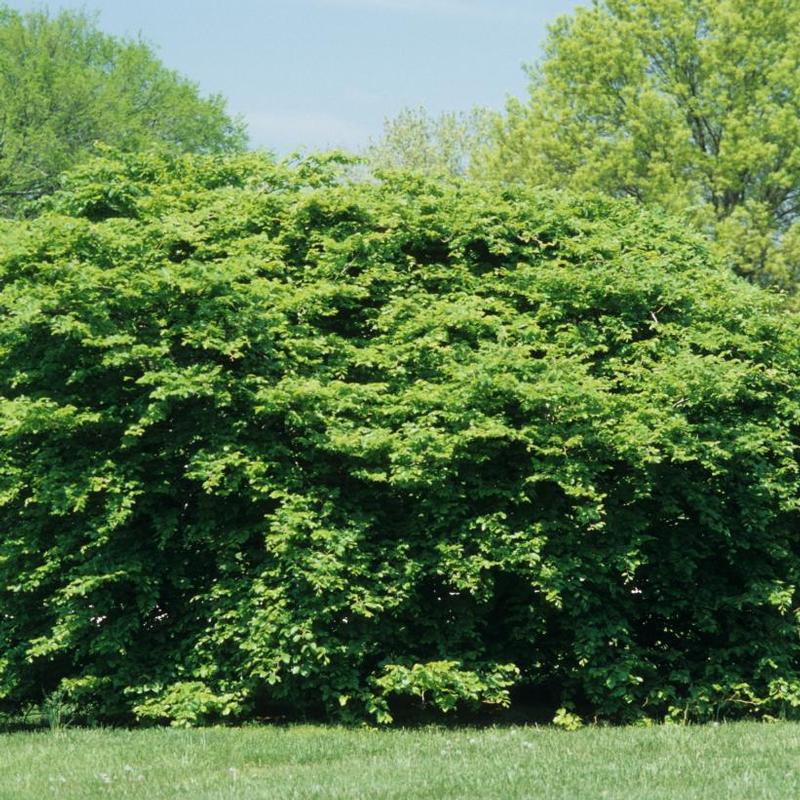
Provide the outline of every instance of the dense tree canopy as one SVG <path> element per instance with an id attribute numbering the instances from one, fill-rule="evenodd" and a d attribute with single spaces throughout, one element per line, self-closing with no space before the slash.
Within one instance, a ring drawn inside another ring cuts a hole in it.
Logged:
<path id="1" fill-rule="evenodd" d="M 699 229 L 714 236 L 718 251 L 734 270 L 759 282 L 793 289 L 800 280 L 800 4 L 796 0 L 596 0 L 591 8 L 581 8 L 553 25 L 541 65 L 532 68 L 529 101 L 511 103 L 493 170 L 508 179 L 538 184 L 598 189 L 616 196 L 630 196 L 688 216 Z"/>
<path id="2" fill-rule="evenodd" d="M 354 185 L 339 178 L 334 157 L 281 166 L 250 154 L 231 158 L 146 156 L 93 161 L 74 173 L 35 221 L 0 225 L 0 705 L 16 710 L 59 687 L 95 719 L 211 720 L 303 711 L 387 720 L 402 701 L 423 700 L 436 708 L 517 702 L 523 695 L 609 720 L 792 712 L 800 703 L 800 644 L 797 638 L 799 350 L 796 320 L 775 310 L 769 296 L 717 267 L 681 225 L 625 202 L 486 188 L 400 174 Z"/>
<path id="3" fill-rule="evenodd" d="M 146 43 L 116 39 L 99 31 L 92 18 L 82 13 L 64 11 L 53 17 L 44 12 L 22 14 L 0 4 L 0 215 L 19 214 L 27 202 L 56 189 L 59 174 L 85 157 L 97 140 L 130 151 L 157 145 L 180 152 L 215 152 L 241 149 L 245 142 L 243 127 L 227 115 L 222 97 L 202 98 L 194 84 L 163 66 Z"/>

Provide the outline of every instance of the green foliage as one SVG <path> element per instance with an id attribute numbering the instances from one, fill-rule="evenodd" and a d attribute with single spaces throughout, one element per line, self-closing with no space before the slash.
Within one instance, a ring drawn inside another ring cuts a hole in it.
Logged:
<path id="1" fill-rule="evenodd" d="M 465 702 L 477 706 L 483 703 L 505 707 L 509 705 L 510 701 L 508 689 L 517 682 L 519 671 L 514 664 L 495 666 L 486 674 L 461 669 L 458 661 L 434 661 L 409 667 L 397 664 L 385 665 L 383 674 L 373 681 L 379 692 L 374 702 L 374 712 L 379 722 L 392 722 L 387 703 L 380 700 L 392 696 L 411 696 L 419 699 L 423 705 L 428 702 L 444 713 L 453 711 Z"/>
<path id="2" fill-rule="evenodd" d="M 75 713 L 75 706 L 65 700 L 66 696 L 65 690 L 60 686 L 58 689 L 50 693 L 44 700 L 42 704 L 42 709 L 43 715 L 51 731 L 57 732 L 69 725 L 71 715 Z"/>
<path id="3" fill-rule="evenodd" d="M 553 725 L 567 731 L 574 731 L 580 729 L 583 723 L 579 716 L 565 708 L 562 707 L 557 710 L 553 720 Z"/>
<path id="4" fill-rule="evenodd" d="M 387 174 L 380 182 L 349 183 L 341 177 L 347 161 L 334 153 L 290 165 L 253 155 L 229 157 L 108 156 L 75 171 L 37 219 L 2 227 L 0 261 L 0 702 L 11 712 L 56 691 L 102 720 L 157 719 L 183 724 L 284 713 L 322 713 L 345 720 L 385 715 L 394 698 L 430 700 L 434 707 L 504 702 L 523 689 L 589 720 L 794 714 L 800 695 L 798 624 L 798 339 L 796 318 L 776 310 L 773 298 L 714 265 L 701 243 L 667 218 L 621 202 Z"/>
<path id="5" fill-rule="evenodd" d="M 758 282 L 794 290 L 800 281 L 800 6 L 795 0 L 597 0 L 591 8 L 579 8 L 574 15 L 561 18 L 551 29 L 541 65 L 530 69 L 530 95 L 527 103 L 511 102 L 492 171 L 512 180 L 577 189 L 598 189 L 616 196 L 628 196 L 685 215 L 698 230 L 713 236 L 719 254 L 735 271 Z"/>
<path id="6" fill-rule="evenodd" d="M 158 691 L 158 695 L 149 697 L 144 701 L 134 706 L 137 717 L 143 720 L 167 720 L 175 727 L 188 727 L 208 719 L 217 719 L 226 717 L 240 708 L 241 698 L 235 694 L 219 695 L 215 694 L 201 681 L 186 681 L 173 684 L 167 688 L 161 687 L 147 687 L 148 692 Z"/>
<path id="7" fill-rule="evenodd" d="M 30 200 L 56 189 L 60 173 L 87 157 L 98 139 L 117 148 L 133 151 L 156 145 L 177 151 L 217 152 L 241 149 L 246 141 L 243 126 L 226 115 L 224 100 L 218 96 L 202 99 L 195 85 L 162 65 L 149 46 L 142 42 L 116 39 L 98 31 L 93 17 L 80 12 L 63 11 L 54 17 L 40 11 L 22 14 L 0 4 L 0 215 L 20 214 Z"/>
<path id="8" fill-rule="evenodd" d="M 382 137 L 368 148 L 365 159 L 373 170 L 394 169 L 405 169 L 431 176 L 462 176 L 479 173 L 488 157 L 487 149 L 492 141 L 492 134 L 499 117 L 496 113 L 484 108 L 476 108 L 467 113 L 446 112 L 434 117 L 423 108 L 406 108 L 395 117 L 386 121 Z"/>

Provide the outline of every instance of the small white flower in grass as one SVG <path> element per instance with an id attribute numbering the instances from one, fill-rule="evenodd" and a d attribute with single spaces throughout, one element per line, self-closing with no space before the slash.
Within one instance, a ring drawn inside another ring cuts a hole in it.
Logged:
<path id="1" fill-rule="evenodd" d="M 97 777 L 102 783 L 109 784 L 112 782 L 112 778 L 109 774 L 105 773 L 99 773 Z"/>

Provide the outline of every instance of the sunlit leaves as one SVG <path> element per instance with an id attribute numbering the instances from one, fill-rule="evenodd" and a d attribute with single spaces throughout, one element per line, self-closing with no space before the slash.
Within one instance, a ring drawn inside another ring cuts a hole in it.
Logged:
<path id="1" fill-rule="evenodd" d="M 795 703 L 798 474 L 797 324 L 767 294 L 728 275 L 679 224 L 624 203 L 391 174 L 371 183 L 344 180 L 340 155 L 281 165 L 257 155 L 215 158 L 145 156 L 116 160 L 109 156 L 76 170 L 37 220 L 0 230 L 0 603 L 0 696 L 11 709 L 36 701 L 59 685 L 97 719 L 197 721 L 309 712 L 349 719 L 400 719 L 412 709 L 496 708 L 514 700 L 513 687 L 537 691 L 543 704 L 609 719 L 783 711 Z M 124 205 L 110 203 L 103 177 L 111 175 Z"/>

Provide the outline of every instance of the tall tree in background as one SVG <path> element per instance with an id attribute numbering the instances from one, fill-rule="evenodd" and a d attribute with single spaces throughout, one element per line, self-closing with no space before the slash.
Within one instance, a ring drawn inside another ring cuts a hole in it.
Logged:
<path id="1" fill-rule="evenodd" d="M 468 112 L 445 112 L 435 116 L 421 108 L 405 108 L 397 116 L 386 121 L 382 137 L 368 148 L 366 155 L 368 163 L 373 169 L 400 168 L 413 170 L 430 176 L 443 175 L 465 176 L 474 173 L 482 162 L 485 149 L 492 140 L 492 131 L 498 117 L 497 112 L 478 107 Z"/>
<path id="2" fill-rule="evenodd" d="M 60 174 L 87 155 L 98 140 L 128 152 L 157 144 L 170 150 L 204 153 L 242 150 L 247 140 L 242 124 L 228 115 L 221 96 L 201 97 L 196 85 L 163 65 L 145 42 L 116 39 L 99 31 L 92 15 L 64 11 L 53 17 L 42 11 L 23 15 L 0 4 L 0 216 L 18 215 L 27 202 L 55 189 Z"/>
<path id="3" fill-rule="evenodd" d="M 551 29 L 542 63 L 529 69 L 531 81 L 528 101 L 511 103 L 494 159 L 493 172 L 507 179 L 627 195 L 688 216 L 701 230 L 711 234 L 721 255 L 733 269 L 759 283 L 793 288 L 800 279 L 800 0 L 595 0 L 593 6 L 561 18 Z"/>

